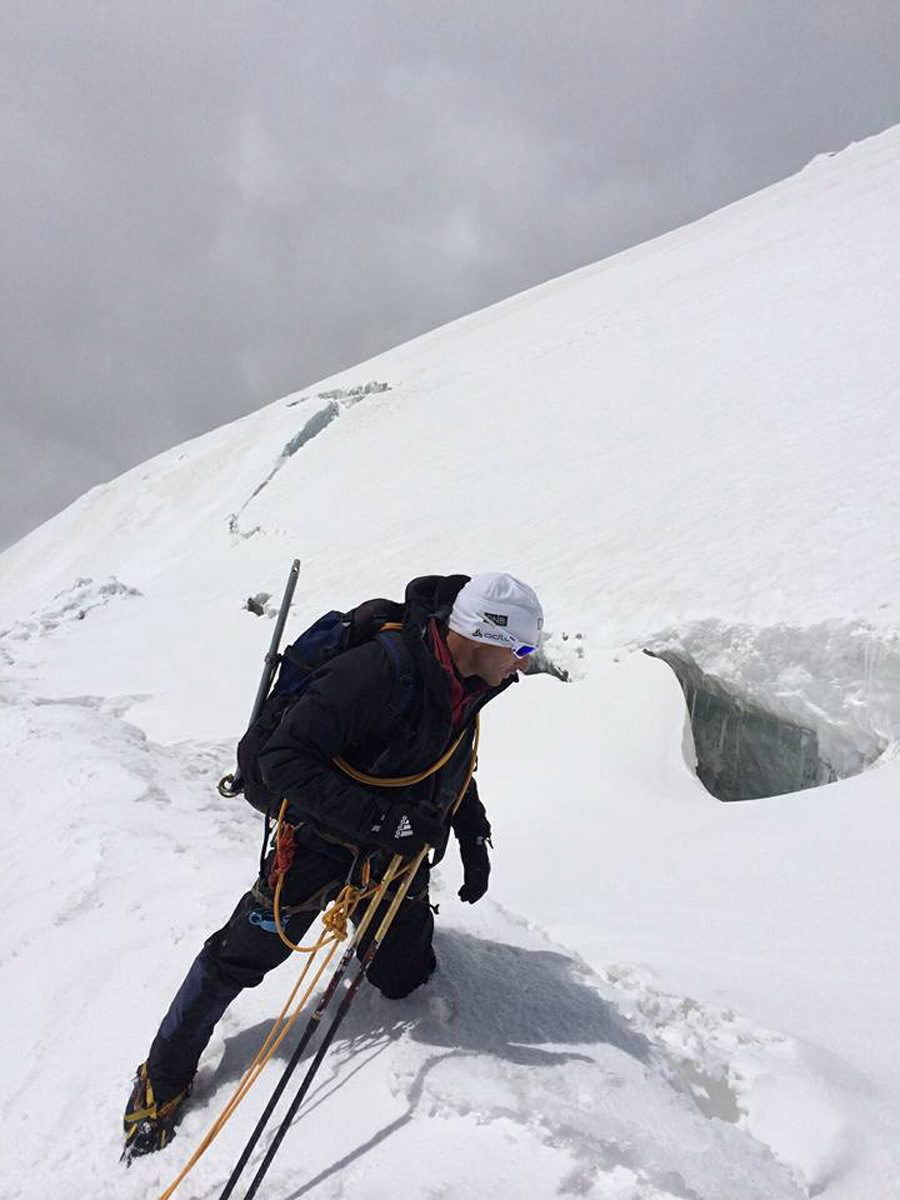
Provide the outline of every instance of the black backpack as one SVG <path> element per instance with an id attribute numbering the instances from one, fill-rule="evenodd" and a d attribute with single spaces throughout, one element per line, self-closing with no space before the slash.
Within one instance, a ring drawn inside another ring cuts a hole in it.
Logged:
<path id="1" fill-rule="evenodd" d="M 246 799 L 257 811 L 270 815 L 280 798 L 267 788 L 260 773 L 258 759 L 260 751 L 275 731 L 286 712 L 302 696 L 315 670 L 345 651 L 378 637 L 389 629 L 400 628 L 405 611 L 403 604 L 380 598 L 364 602 L 348 612 L 331 611 L 321 617 L 281 653 L 279 670 L 271 691 L 237 747 L 237 761 Z M 404 669 L 406 660 L 396 639 L 385 636 L 380 639 L 395 668 L 404 691 L 404 706 L 408 706 L 413 690 L 413 680 Z"/>

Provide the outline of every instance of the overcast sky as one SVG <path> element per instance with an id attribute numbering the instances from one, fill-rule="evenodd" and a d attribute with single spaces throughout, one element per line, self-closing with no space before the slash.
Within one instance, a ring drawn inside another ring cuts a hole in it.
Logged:
<path id="1" fill-rule="evenodd" d="M 8 544 L 91 486 L 164 449 L 445 321 L 684 223 L 796 171 L 812 157 L 900 122 L 900 4 L 895 0 L 141 0 L 4 0 L 0 52 L 2 83 L 0 224 L 3 343 L 0 546 Z"/>

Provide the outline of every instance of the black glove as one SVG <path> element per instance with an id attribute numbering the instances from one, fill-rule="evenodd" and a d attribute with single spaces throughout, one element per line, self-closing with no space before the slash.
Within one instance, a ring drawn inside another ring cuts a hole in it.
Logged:
<path id="1" fill-rule="evenodd" d="M 368 839 L 372 843 L 407 858 L 412 858 L 427 846 L 440 844 L 445 834 L 445 826 L 441 817 L 425 813 L 415 807 L 398 804 L 390 804 L 371 827 Z"/>
<path id="2" fill-rule="evenodd" d="M 460 900 L 473 904 L 483 897 L 487 891 L 490 872 L 490 862 L 487 847 L 487 838 L 479 837 L 461 839 L 459 843 L 460 854 L 464 872 L 464 882 L 458 893 Z"/>

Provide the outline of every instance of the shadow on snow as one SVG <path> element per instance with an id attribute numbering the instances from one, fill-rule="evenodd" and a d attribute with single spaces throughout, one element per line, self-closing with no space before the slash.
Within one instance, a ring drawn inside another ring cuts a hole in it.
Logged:
<path id="1" fill-rule="evenodd" d="M 332 1054 L 340 1058 L 340 1070 L 318 1080 L 297 1117 L 296 1122 L 350 1085 L 356 1075 L 402 1037 L 446 1052 L 433 1054 L 423 1062 L 407 1089 L 409 1110 L 283 1200 L 298 1200 L 324 1181 L 368 1153 L 410 1122 L 418 1106 L 429 1071 L 450 1058 L 481 1055 L 526 1067 L 550 1067 L 593 1058 L 572 1048 L 607 1043 L 645 1064 L 650 1059 L 650 1042 L 628 1026 L 615 1009 L 581 978 L 577 962 L 561 953 L 523 948 L 450 930 L 435 933 L 438 968 L 429 983 L 402 1001 L 387 1000 L 372 987 L 360 991 L 322 1067 L 327 1067 Z M 224 1055 L 204 1090 L 215 1090 L 241 1077 L 272 1025 L 265 1021 L 226 1040 Z M 283 1063 L 289 1058 L 307 1020 L 305 1014 L 275 1057 Z M 303 1076 L 298 1068 L 285 1094 L 290 1098 Z M 277 1077 L 277 1062 L 263 1088 L 270 1093 Z M 314 1038 L 304 1058 L 313 1057 L 319 1038 Z M 338 1005 L 335 999 L 323 1023 L 324 1028 Z M 273 1117 L 271 1132 L 278 1126 Z"/>

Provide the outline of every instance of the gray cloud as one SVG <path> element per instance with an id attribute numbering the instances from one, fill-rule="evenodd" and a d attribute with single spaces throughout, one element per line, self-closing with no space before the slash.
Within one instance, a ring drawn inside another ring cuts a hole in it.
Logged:
<path id="1" fill-rule="evenodd" d="M 380 0 L 235 2 L 231 0 L 12 2 L 5 9 L 0 214 L 4 461 L 0 545 L 10 541 L 91 485 L 172 444 L 474 308 L 683 223 L 794 171 L 812 157 L 900 121 L 900 20 L 894 3 L 830 0 L 563 0 L 553 5 L 525 0 Z"/>

